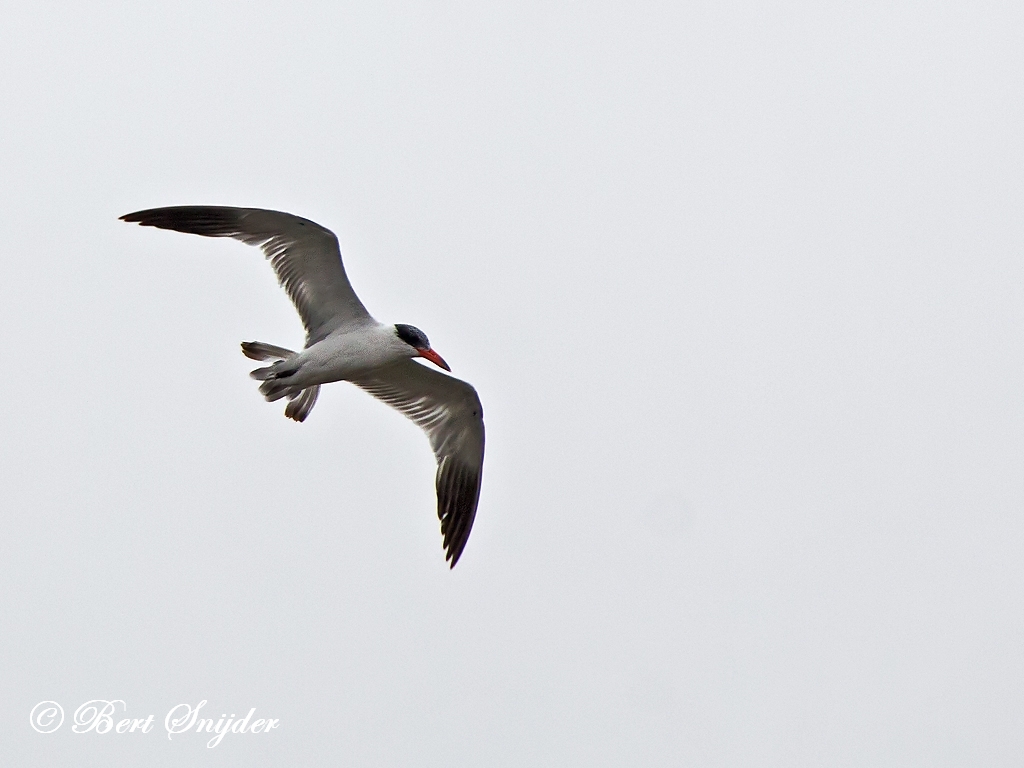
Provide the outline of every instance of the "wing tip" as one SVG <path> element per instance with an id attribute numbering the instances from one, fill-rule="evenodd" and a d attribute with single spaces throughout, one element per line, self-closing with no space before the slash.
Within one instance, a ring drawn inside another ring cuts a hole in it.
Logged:
<path id="1" fill-rule="evenodd" d="M 449 570 L 452 570 L 459 561 L 466 543 L 464 541 L 461 547 L 457 548 L 453 546 L 448 549 L 446 553 L 446 561 L 450 561 L 449 566 Z"/>
<path id="2" fill-rule="evenodd" d="M 479 472 L 467 478 L 463 478 L 461 498 L 446 498 L 444 502 L 439 498 L 439 515 L 442 525 L 443 546 L 446 551 L 446 560 L 451 562 L 448 568 L 453 569 L 460 559 L 466 547 L 475 522 L 481 484 Z"/>
<path id="3" fill-rule="evenodd" d="M 166 208 L 157 208 L 153 209 L 146 209 L 128 213 L 118 217 L 118 220 L 129 223 L 137 223 L 143 226 L 157 226 L 161 216 L 166 216 L 167 212 L 174 209 Z"/>
<path id="4" fill-rule="evenodd" d="M 438 472 L 438 516 L 441 524 L 442 546 L 445 552 L 445 560 L 449 562 L 449 570 L 453 569 L 460 559 L 466 547 L 475 519 L 479 494 L 479 475 L 474 480 L 475 487 L 472 502 L 467 504 L 468 499 L 458 491 L 466 489 L 464 484 L 453 487 L 451 474 L 444 478 L 447 461 L 443 459 Z"/>

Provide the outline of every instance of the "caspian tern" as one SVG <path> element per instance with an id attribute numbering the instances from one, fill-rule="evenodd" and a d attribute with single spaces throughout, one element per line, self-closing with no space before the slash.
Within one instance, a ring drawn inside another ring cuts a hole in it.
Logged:
<path id="1" fill-rule="evenodd" d="M 305 348 L 299 352 L 260 342 L 243 342 L 242 351 L 249 359 L 274 362 L 251 372 L 252 378 L 262 382 L 259 389 L 268 402 L 288 398 L 285 416 L 300 422 L 309 415 L 323 383 L 347 380 L 404 414 L 426 432 L 438 463 L 435 482 L 443 545 L 451 568 L 456 565 L 465 547 L 475 518 L 480 491 L 484 450 L 484 428 L 481 404 L 474 388 L 468 383 L 413 362 L 418 356 L 449 372 L 449 366 L 431 347 L 426 335 L 412 325 L 379 323 L 367 311 L 348 282 L 335 233 L 309 220 L 279 211 L 236 207 L 178 206 L 138 211 L 120 217 L 122 221 L 211 237 L 229 237 L 261 247 L 301 317 L 307 333 Z"/>

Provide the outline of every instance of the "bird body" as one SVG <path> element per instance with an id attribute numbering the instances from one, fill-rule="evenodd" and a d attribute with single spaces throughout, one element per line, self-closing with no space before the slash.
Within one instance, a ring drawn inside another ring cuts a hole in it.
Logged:
<path id="1" fill-rule="evenodd" d="M 438 462 L 435 486 L 446 558 L 453 568 L 462 553 L 474 521 L 479 497 L 484 449 L 483 409 L 472 385 L 413 361 L 419 356 L 450 372 L 444 360 L 432 349 L 426 335 L 412 325 L 380 323 L 370 315 L 352 289 L 344 269 L 336 235 L 314 222 L 287 213 L 260 209 L 205 206 L 180 206 L 139 211 L 121 217 L 122 221 L 214 237 L 231 237 L 262 248 L 307 328 L 306 346 L 299 352 L 263 342 L 242 342 L 242 352 L 253 360 L 274 362 L 251 372 L 268 402 L 288 398 L 285 415 L 299 423 L 309 416 L 323 384 L 348 380 L 401 412 L 426 432 Z"/>
<path id="2" fill-rule="evenodd" d="M 412 357 L 410 347 L 396 336 L 393 325 L 386 325 L 371 319 L 362 325 L 340 329 L 296 353 L 286 361 L 287 365 L 282 367 L 290 371 L 288 378 L 298 389 L 339 381 L 348 381 L 362 373 Z"/>

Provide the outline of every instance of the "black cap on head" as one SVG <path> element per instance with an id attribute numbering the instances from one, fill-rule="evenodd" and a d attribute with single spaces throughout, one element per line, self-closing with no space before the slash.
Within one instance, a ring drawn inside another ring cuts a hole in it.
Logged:
<path id="1" fill-rule="evenodd" d="M 405 324 L 395 324 L 396 333 L 401 340 L 413 347 L 417 349 L 430 349 L 430 344 L 426 335 L 420 330 L 413 326 Z"/>

